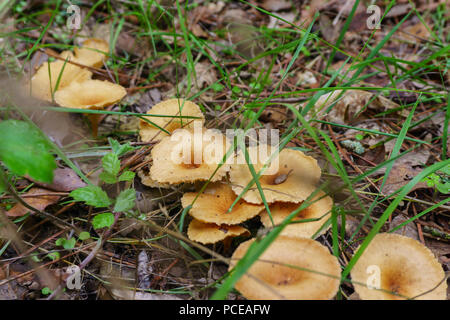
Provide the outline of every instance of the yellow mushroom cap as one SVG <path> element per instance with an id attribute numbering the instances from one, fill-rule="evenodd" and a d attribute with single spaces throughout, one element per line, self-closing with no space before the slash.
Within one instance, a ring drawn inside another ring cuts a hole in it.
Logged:
<path id="1" fill-rule="evenodd" d="M 236 196 L 228 184 L 219 182 L 209 184 L 203 193 L 197 198 L 189 212 L 194 218 L 203 222 L 219 224 L 234 225 L 250 219 L 256 216 L 265 207 L 262 205 L 258 205 L 247 203 L 241 199 L 235 205 L 230 213 L 227 212 L 230 207 L 236 198 Z M 184 194 L 181 200 L 183 208 L 185 208 L 191 204 L 197 195 L 197 193 L 190 192 Z"/>
<path id="2" fill-rule="evenodd" d="M 219 242 L 224 240 L 230 237 L 235 237 L 243 235 L 248 235 L 251 233 L 245 228 L 240 226 L 236 226 L 218 225 L 210 223 L 206 223 L 193 219 L 189 225 L 187 233 L 188 237 L 193 241 L 198 242 L 204 244 L 210 244 Z"/>
<path id="3" fill-rule="evenodd" d="M 250 268 L 244 276 L 236 283 L 235 287 L 245 298 L 253 300 L 329 300 L 335 296 L 339 288 L 341 269 L 336 257 L 331 254 L 327 248 L 316 241 L 306 238 L 294 238 L 283 236 L 279 236 Z M 252 239 L 240 244 L 232 256 L 229 271 L 234 267 L 239 260 L 243 257 L 254 240 Z"/>
<path id="4" fill-rule="evenodd" d="M 95 80 L 88 80 L 81 82 L 74 82 L 64 89 L 58 90 L 55 94 L 55 101 L 61 106 L 70 108 L 89 109 L 101 109 L 118 102 L 127 94 L 126 90 L 122 86 L 107 81 Z"/>
<path id="5" fill-rule="evenodd" d="M 262 188 L 267 202 L 272 203 L 278 201 L 298 203 L 305 200 L 314 190 L 320 178 L 321 170 L 315 159 L 298 150 L 288 149 L 283 149 L 274 157 L 278 157 L 274 162 L 278 161 L 278 167 L 275 174 L 269 174 L 263 175 L 258 179 Z M 239 195 L 242 191 L 253 178 L 247 163 L 243 164 L 240 160 L 238 163 L 231 166 L 230 173 L 230 179 L 233 186 L 233 191 Z M 244 200 L 251 203 L 263 203 L 255 182 L 251 187 L 243 196 Z M 263 166 L 265 161 L 260 161 L 258 157 L 257 161 L 252 161 L 257 174 Z"/>
<path id="6" fill-rule="evenodd" d="M 351 271 L 351 275 L 354 287 L 361 299 L 366 300 L 387 300 L 404 299 L 402 296 L 409 298 L 416 298 L 422 300 L 446 300 L 447 296 L 447 286 L 446 281 L 443 281 L 445 274 L 442 267 L 430 250 L 419 242 L 411 238 L 397 234 L 381 233 L 374 237 Z M 380 291 L 376 289 L 376 283 L 372 282 L 375 276 L 380 276 L 379 286 Z M 434 288 L 436 289 L 426 294 L 420 295 Z"/>
<path id="7" fill-rule="evenodd" d="M 153 159 L 153 163 L 150 169 L 150 174 L 151 178 L 159 183 L 163 183 L 176 184 L 184 182 L 204 181 L 209 179 L 215 173 L 210 181 L 212 182 L 221 180 L 225 176 L 229 169 L 229 164 L 224 164 L 215 172 L 223 156 L 227 144 L 226 139 L 219 131 L 210 129 L 206 130 L 202 129 L 201 133 L 194 131 L 183 129 L 178 129 L 173 134 L 162 139 L 158 144 L 153 147 L 151 154 Z"/>
<path id="8" fill-rule="evenodd" d="M 171 184 L 159 183 L 151 178 L 149 170 L 150 166 L 151 167 L 148 163 L 146 166 L 137 170 L 137 174 L 140 178 L 141 179 L 141 183 L 149 187 L 154 188 L 160 188 L 167 189 L 171 187 Z M 144 161 L 148 161 L 150 160 L 150 156 L 146 156 L 148 157 L 145 157 Z"/>
<path id="9" fill-rule="evenodd" d="M 282 230 L 281 234 L 286 236 L 311 238 L 322 226 L 327 219 L 327 217 L 330 213 L 333 205 L 332 199 L 323 192 L 320 192 L 311 200 L 311 204 L 306 208 L 300 211 L 292 221 L 294 222 L 299 220 L 310 219 L 320 219 L 315 221 L 296 223 L 292 223 L 288 225 Z M 270 205 L 269 208 L 271 212 L 274 224 L 277 225 L 286 219 L 288 215 L 301 206 L 301 203 L 277 202 Z M 266 210 L 263 210 L 260 215 L 261 221 L 265 227 L 272 227 L 272 223 Z M 330 226 L 330 225 L 326 228 L 322 229 L 318 236 L 324 233 Z"/>
<path id="10" fill-rule="evenodd" d="M 72 83 L 77 82 L 81 82 L 90 79 L 93 74 L 89 71 L 62 60 L 56 60 L 56 61 L 44 63 L 37 71 L 31 80 L 31 94 L 35 97 L 47 101 L 52 101 L 52 91 L 56 93 L 61 90 L 67 87 Z M 57 90 L 55 92 L 56 85 L 58 81 L 58 78 L 60 78 Z M 50 76 L 49 73 L 49 67 L 50 69 Z"/>
<path id="11" fill-rule="evenodd" d="M 198 105 L 190 101 L 179 99 L 170 99 L 161 102 L 153 106 L 147 113 L 149 115 L 180 116 L 196 117 L 199 119 L 189 118 L 163 117 L 145 117 L 145 118 L 171 133 L 177 129 L 182 127 L 188 129 L 194 129 L 193 121 L 200 121 L 203 126 L 204 122 L 204 116 Z M 140 124 L 140 129 L 139 133 L 142 141 L 147 142 L 155 138 L 158 140 L 168 135 L 168 134 L 157 127 L 141 119 Z"/>
<path id="12" fill-rule="evenodd" d="M 103 65 L 103 61 L 106 57 L 106 55 L 109 51 L 109 43 L 101 39 L 92 38 L 84 41 L 82 47 L 78 49 L 78 47 L 74 48 L 75 58 L 75 62 L 88 66 L 93 67 L 100 67 Z"/>

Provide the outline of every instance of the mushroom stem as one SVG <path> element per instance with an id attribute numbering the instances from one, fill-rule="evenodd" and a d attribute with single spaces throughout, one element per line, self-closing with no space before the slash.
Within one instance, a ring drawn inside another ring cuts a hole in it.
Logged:
<path id="1" fill-rule="evenodd" d="M 223 241 L 224 251 L 225 253 L 229 252 L 232 242 L 232 237 L 226 237 Z"/>
<path id="2" fill-rule="evenodd" d="M 101 115 L 99 114 L 88 114 L 88 118 L 91 124 L 92 134 L 94 138 L 97 138 L 98 134 L 98 127 L 101 117 Z"/>

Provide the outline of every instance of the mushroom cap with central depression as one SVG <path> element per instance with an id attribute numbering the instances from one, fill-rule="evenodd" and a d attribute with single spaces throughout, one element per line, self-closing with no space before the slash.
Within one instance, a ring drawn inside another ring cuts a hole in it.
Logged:
<path id="1" fill-rule="evenodd" d="M 210 182 L 219 181 L 225 176 L 229 169 L 229 164 L 224 164 L 217 169 L 225 153 L 225 149 L 227 144 L 225 136 L 221 134 L 219 130 L 203 129 L 198 132 L 196 130 L 178 129 L 170 136 L 165 137 L 157 144 L 153 148 L 151 152 L 153 163 L 150 169 L 150 178 L 159 183 L 179 184 L 185 182 L 205 181 L 211 178 Z"/>
<path id="2" fill-rule="evenodd" d="M 298 203 L 305 200 L 315 189 L 321 174 L 321 170 L 315 159 L 298 150 L 288 149 L 281 150 L 277 156 L 271 147 L 268 154 L 274 153 L 272 164 L 269 171 L 259 177 L 259 182 L 263 191 L 265 199 L 269 204 L 278 201 Z M 233 190 L 236 194 L 240 194 L 250 181 L 254 180 L 247 163 L 241 161 L 242 153 L 241 151 L 230 170 L 230 180 L 233 186 Z M 258 147 L 248 148 L 251 160 L 256 173 L 262 169 L 266 161 L 270 156 L 264 159 L 257 150 L 255 153 L 253 148 L 260 148 Z M 254 181 L 252 185 L 243 196 L 244 200 L 251 203 L 263 203 L 261 196 Z M 252 155 L 258 155 L 256 160 Z"/>
<path id="3" fill-rule="evenodd" d="M 270 244 L 270 245 L 259 258 L 237 282 L 234 287 L 245 297 L 252 300 L 329 300 L 335 296 L 339 288 L 341 269 L 336 257 L 332 255 L 326 247 L 311 239 L 303 238 L 295 238 L 280 236 Z M 251 239 L 240 244 L 232 256 L 229 268 L 229 272 L 245 254 L 255 239 Z"/>
<path id="4" fill-rule="evenodd" d="M 351 271 L 351 276 L 355 290 L 362 300 L 392 300 L 410 298 L 414 298 L 422 300 L 447 300 L 447 285 L 445 279 L 445 274 L 442 267 L 431 251 L 419 242 L 411 238 L 397 234 L 381 233 L 374 237 Z M 376 288 L 377 283 L 371 281 L 379 275 L 379 291 Z"/>

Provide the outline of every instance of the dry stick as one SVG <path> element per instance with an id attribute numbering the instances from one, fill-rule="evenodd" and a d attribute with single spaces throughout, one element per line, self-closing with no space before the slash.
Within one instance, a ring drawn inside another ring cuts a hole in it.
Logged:
<path id="1" fill-rule="evenodd" d="M 166 276 L 169 271 L 179 262 L 179 258 L 176 258 L 164 271 L 154 277 L 152 281 L 154 286 L 156 286 L 161 279 Z"/>
<path id="2" fill-rule="evenodd" d="M 46 193 L 27 194 L 23 194 L 22 193 L 21 198 L 30 198 L 46 196 L 66 196 L 70 194 L 67 192 L 48 192 Z M 14 196 L 11 196 L 5 195 L 0 197 L 0 200 L 7 199 L 14 199 Z"/>
<path id="3" fill-rule="evenodd" d="M 48 238 L 33 246 L 18 256 L 8 261 L 9 262 L 5 264 L 4 267 L 7 267 L 12 263 L 24 257 L 33 251 L 37 248 L 52 240 L 60 235 L 66 231 L 68 230 L 66 229 L 64 229 L 54 234 Z"/>
<path id="4" fill-rule="evenodd" d="M 76 204 L 76 202 L 73 202 L 68 204 L 55 213 L 54 216 L 58 216 L 60 214 L 66 211 L 70 208 Z M 34 225 L 30 228 L 26 230 L 25 231 L 25 232 L 29 232 L 35 229 L 41 225 L 45 223 L 51 219 L 48 218 L 46 218 L 44 219 L 38 223 Z"/>
<path id="5" fill-rule="evenodd" d="M 1 281 L 0 282 L 0 286 L 1 286 L 10 282 L 18 279 L 34 272 L 40 269 L 44 268 L 48 266 L 56 263 L 62 261 L 62 260 L 74 255 L 83 250 L 78 250 L 80 251 L 75 251 L 68 254 L 56 260 L 51 261 L 47 263 L 40 265 L 37 267 L 15 276 L 10 278 L 5 279 Z"/>

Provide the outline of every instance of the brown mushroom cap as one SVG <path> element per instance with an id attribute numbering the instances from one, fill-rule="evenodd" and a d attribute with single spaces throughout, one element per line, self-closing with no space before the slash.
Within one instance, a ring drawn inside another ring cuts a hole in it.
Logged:
<path id="1" fill-rule="evenodd" d="M 246 229 L 240 226 L 217 225 L 210 223 L 206 223 L 193 219 L 189 225 L 187 233 L 188 237 L 193 241 L 198 242 L 204 244 L 210 244 L 219 242 L 231 237 L 235 237 L 243 235 L 250 235 L 250 232 Z"/>
<path id="2" fill-rule="evenodd" d="M 56 94 L 58 91 L 67 87 L 74 82 L 81 82 L 90 79 L 93 74 L 89 71 L 62 60 L 56 60 L 56 61 L 44 63 L 37 71 L 31 80 L 31 94 L 35 97 L 47 101 L 52 101 L 52 90 Z M 60 78 L 57 91 L 55 91 L 59 76 Z M 50 76 L 49 73 L 49 67 L 50 69 Z"/>
<path id="3" fill-rule="evenodd" d="M 419 242 L 411 238 L 397 234 L 381 233 L 375 236 L 361 256 L 351 271 L 351 277 L 354 282 L 354 288 L 362 300 L 386 300 L 405 299 L 400 296 L 411 298 L 416 298 L 422 300 L 445 300 L 447 297 L 447 285 L 444 280 L 445 274 L 442 267 L 430 250 Z M 365 286 L 372 275 L 368 267 L 375 266 L 379 268 L 380 274 L 380 287 L 383 291 Z M 436 289 L 426 294 L 420 295 L 434 288 Z M 391 292 L 396 293 L 397 295 L 389 293 Z"/>
<path id="4" fill-rule="evenodd" d="M 153 106 L 146 114 L 153 115 L 182 116 L 198 117 L 198 119 L 188 118 L 164 117 L 145 117 L 151 122 L 171 133 L 177 129 L 182 127 L 188 129 L 193 129 L 193 121 L 200 121 L 203 126 L 204 120 L 204 116 L 198 105 L 190 101 L 179 99 L 170 99 L 161 102 Z M 157 127 L 141 119 L 140 124 L 140 129 L 139 133 L 142 141 L 147 142 L 155 138 L 159 140 L 168 134 Z"/>
<path id="5" fill-rule="evenodd" d="M 210 181 L 212 182 L 221 180 L 225 176 L 229 169 L 229 164 L 224 164 L 215 172 L 218 166 L 218 159 L 223 157 L 219 153 L 225 154 L 226 142 L 226 138 L 220 132 L 209 129 L 204 131 L 199 139 L 194 132 L 194 131 L 183 129 L 178 129 L 173 135 L 163 138 L 158 144 L 153 147 L 151 154 L 153 159 L 153 163 L 150 169 L 150 175 L 152 179 L 159 183 L 178 184 L 184 182 L 204 181 L 209 179 L 215 171 L 214 175 Z M 182 150 L 179 148 L 184 148 L 188 149 L 191 148 L 189 160 L 189 154 L 184 154 L 189 150 Z M 195 155 L 200 155 L 200 161 L 195 160 Z M 211 152 L 211 150 L 217 150 L 217 152 Z M 198 143 L 200 139 L 203 143 Z"/>
<path id="6" fill-rule="evenodd" d="M 305 200 L 314 190 L 320 178 L 321 170 L 314 158 L 304 155 L 304 153 L 298 150 L 288 149 L 282 149 L 278 155 L 278 169 L 275 174 L 263 175 L 258 179 L 262 188 L 267 202 L 272 203 L 278 201 L 298 203 Z M 230 179 L 233 186 L 233 191 L 239 195 L 242 191 L 253 178 L 247 164 L 241 164 L 232 164 L 230 171 Z M 243 196 L 244 200 L 251 203 L 263 203 L 255 182 L 251 187 Z M 258 159 L 258 161 L 252 161 L 257 174 L 262 168 L 265 162 Z"/>
<path id="7" fill-rule="evenodd" d="M 82 47 L 78 49 L 78 47 L 74 48 L 75 58 L 75 62 L 88 66 L 93 67 L 100 67 L 103 65 L 103 61 L 106 57 L 106 53 L 108 53 L 109 49 L 109 43 L 101 39 L 92 38 L 84 41 Z"/>
<path id="8" fill-rule="evenodd" d="M 341 269 L 336 257 L 332 255 L 326 247 L 311 239 L 303 238 L 294 238 L 283 236 L 279 236 L 250 268 L 244 276 L 236 283 L 235 287 L 245 298 L 253 300 L 273 300 L 277 299 L 300 300 L 329 300 L 335 296 L 339 288 Z M 232 256 L 229 271 L 233 268 L 239 260 L 243 257 L 254 240 L 252 239 L 240 244 Z"/>
<path id="9" fill-rule="evenodd" d="M 233 208 L 231 212 L 227 212 L 230 207 L 236 198 L 236 196 L 228 184 L 219 182 L 209 184 L 203 193 L 199 195 L 199 196 L 188 213 L 196 219 L 206 223 L 224 224 L 229 225 L 234 225 L 250 219 L 256 216 L 265 207 L 262 205 L 258 205 L 247 203 L 241 199 Z M 197 195 L 197 193 L 190 192 L 184 194 L 181 201 L 184 208 L 191 204 Z"/>
<path id="10" fill-rule="evenodd" d="M 64 89 L 58 90 L 55 94 L 55 101 L 61 106 L 70 108 L 89 109 L 100 109 L 118 102 L 127 94 L 126 90 L 122 86 L 107 81 L 95 80 L 88 80 L 81 82 L 74 82 Z"/>
<path id="11" fill-rule="evenodd" d="M 311 201 L 311 204 L 306 208 L 300 211 L 295 218 L 291 220 L 293 222 L 306 219 L 319 219 L 321 220 L 297 223 L 292 223 L 288 225 L 282 230 L 281 235 L 297 237 L 311 238 L 322 226 L 327 219 L 328 214 L 330 214 L 333 204 L 332 199 L 323 192 L 319 192 Z M 269 208 L 271 212 L 274 224 L 277 225 L 283 222 L 289 214 L 290 214 L 302 204 L 285 202 L 277 202 L 270 205 Z M 261 221 L 265 227 L 272 227 L 272 223 L 266 210 L 263 210 L 260 215 Z M 324 233 L 330 226 L 330 225 L 326 228 L 322 229 L 318 236 Z"/>

